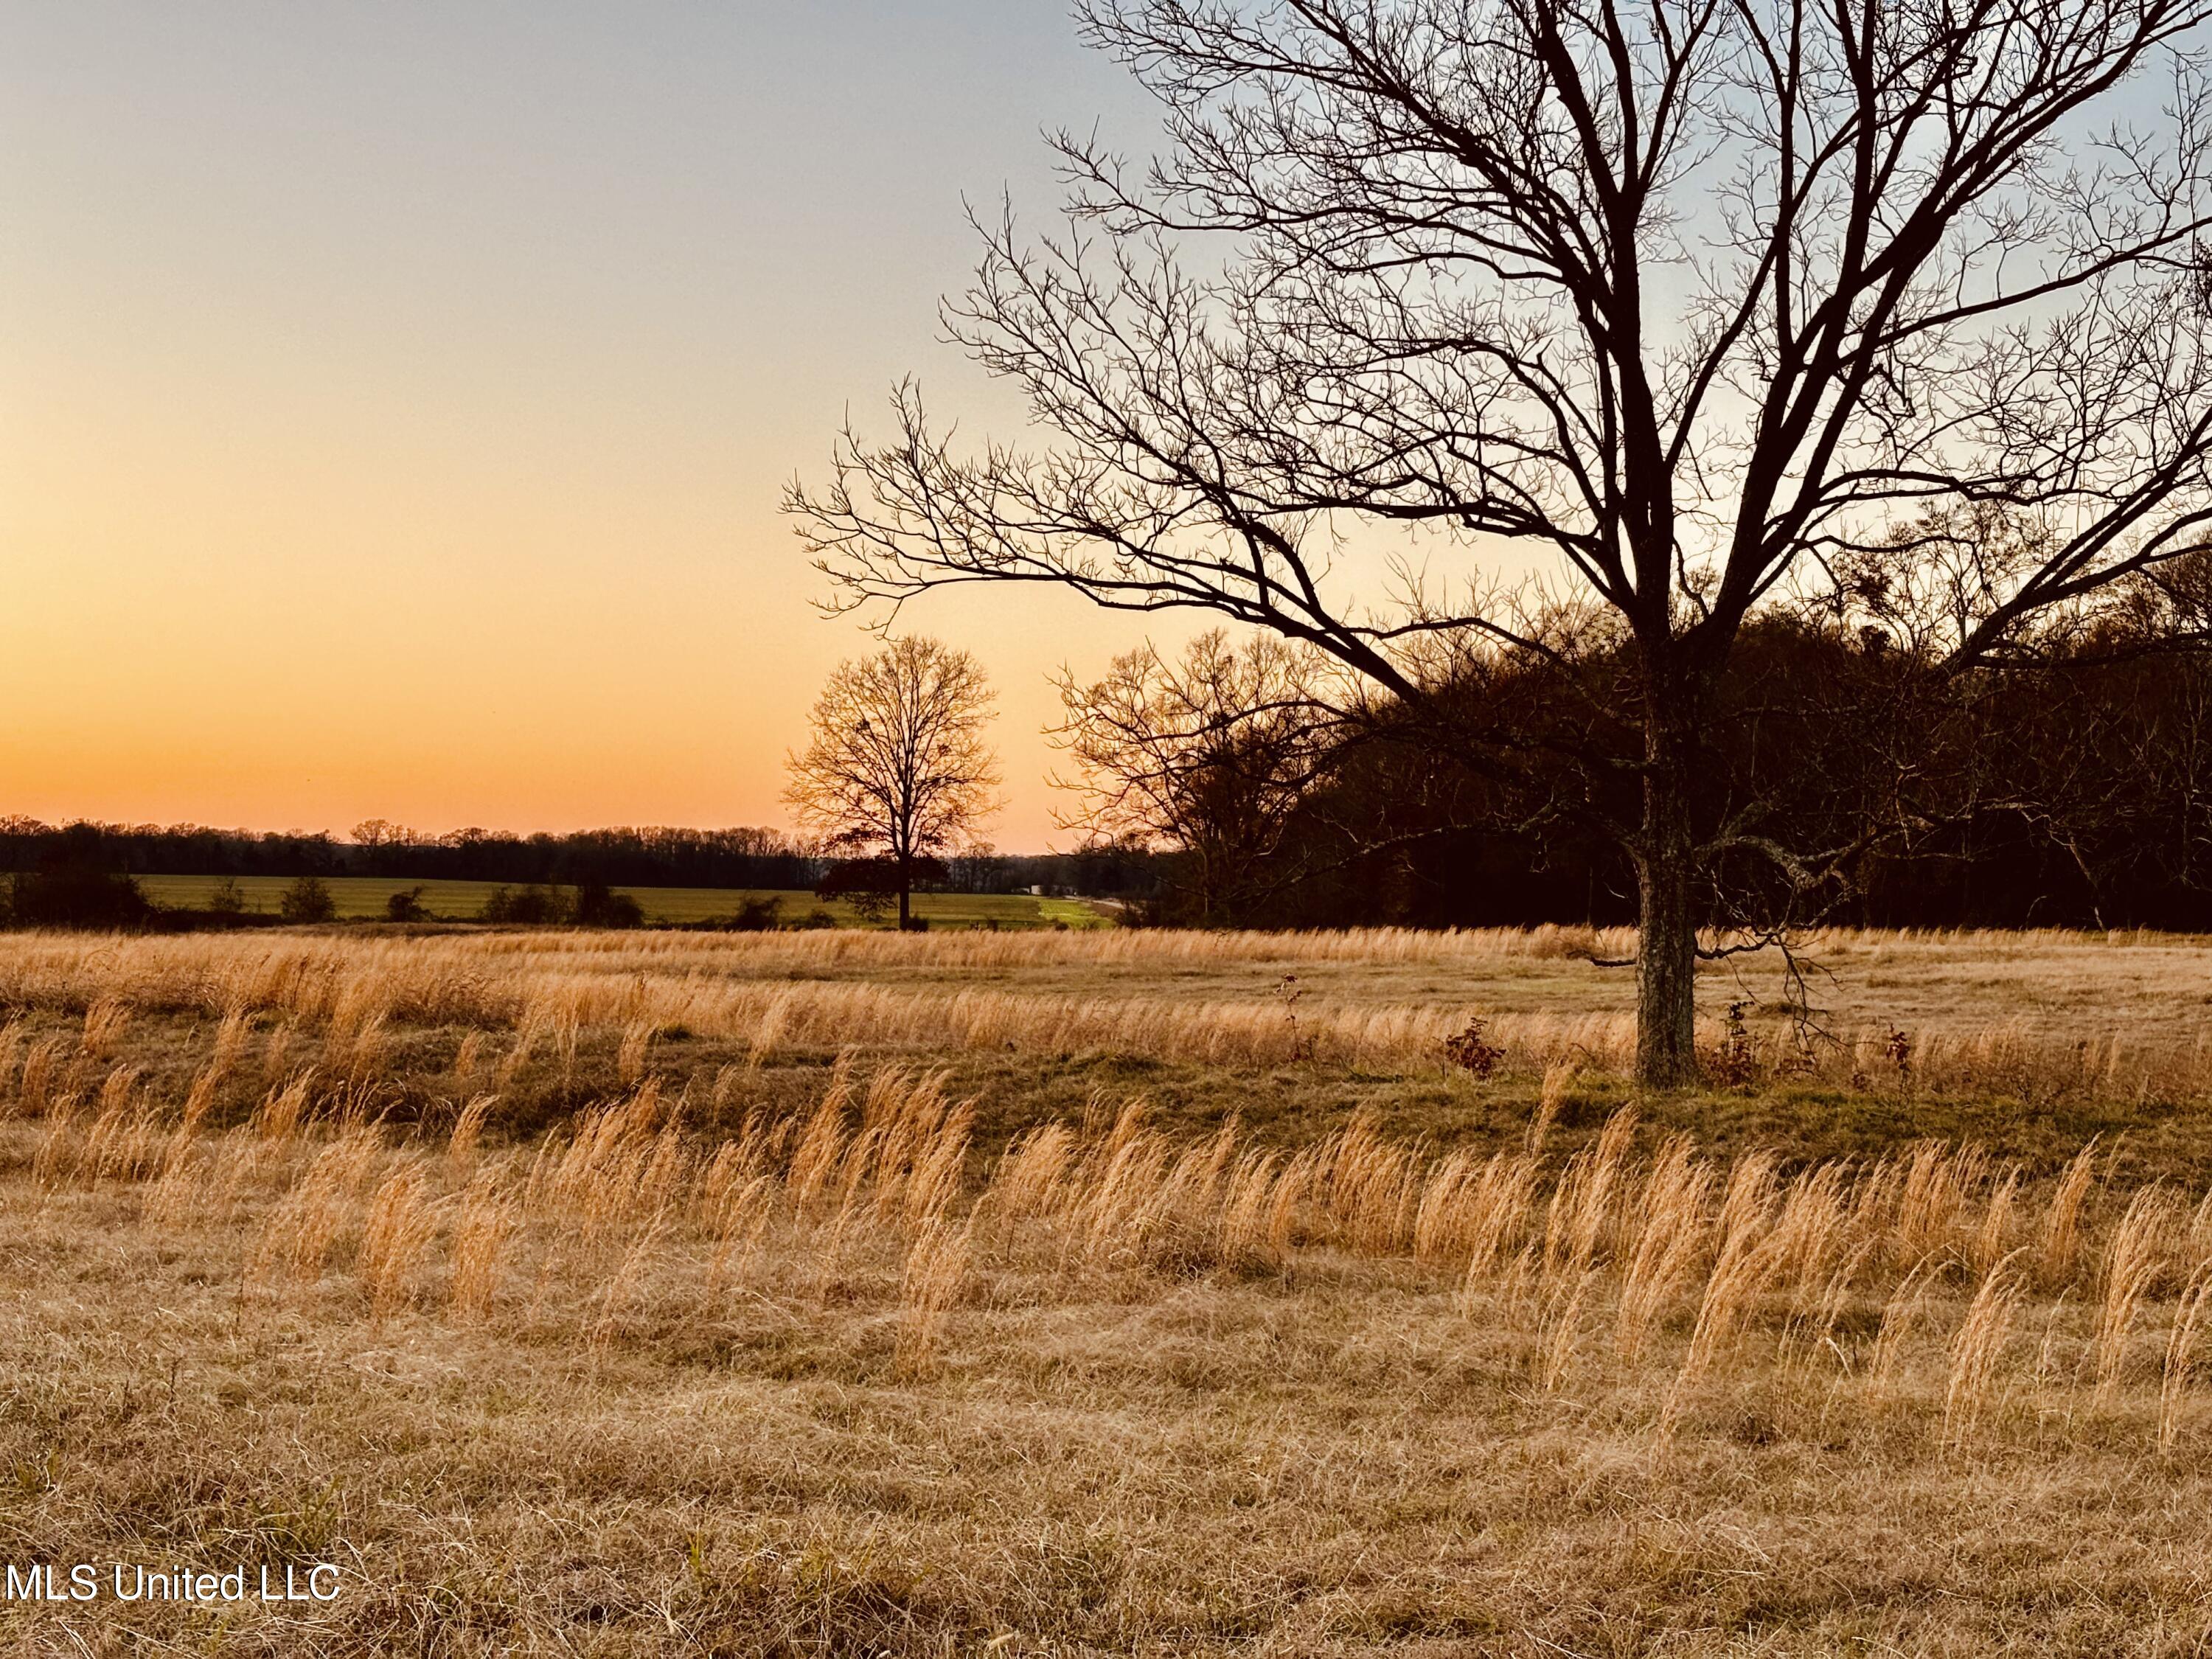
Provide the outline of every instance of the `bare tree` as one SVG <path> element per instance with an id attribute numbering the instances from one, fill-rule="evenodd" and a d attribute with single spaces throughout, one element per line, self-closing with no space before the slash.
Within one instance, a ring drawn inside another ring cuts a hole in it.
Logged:
<path id="1" fill-rule="evenodd" d="M 1063 824 L 1112 842 L 1170 844 L 1189 857 L 1196 919 L 1209 923 L 1237 920 L 1259 868 L 1279 847 L 1291 816 L 1326 768 L 1339 730 L 1332 711 L 1316 695 L 1304 653 L 1275 638 L 1256 635 L 1240 651 L 1220 629 L 1194 638 L 1178 659 L 1165 659 L 1151 645 L 1117 657 L 1106 678 L 1088 685 L 1066 676 L 1059 686 L 1067 719 L 1052 735 L 1077 761 L 1086 797 L 1083 810 L 1063 817 Z"/>
<path id="2" fill-rule="evenodd" d="M 1735 815 L 1698 815 L 1711 691 L 1754 607 L 1873 556 L 1943 576 L 1956 599 L 1938 666 L 2017 660 L 2033 618 L 2197 545 L 2211 507 L 2212 354 L 2207 351 L 2208 98 L 2197 60 L 2212 0 L 1080 0 L 1080 27 L 1158 96 L 1169 143 L 1147 167 L 1065 133 L 1055 141 L 1072 186 L 1069 229 L 1036 241 L 991 221 L 977 283 L 946 319 L 972 356 L 1028 392 L 1042 443 L 957 453 L 903 385 L 889 443 L 844 434 L 831 480 L 790 501 L 843 605 L 890 604 L 947 581 L 1014 580 L 1064 584 L 1115 608 L 1200 607 L 1303 641 L 1407 703 L 1430 696 L 1419 644 L 1455 636 L 1541 652 L 1481 580 L 1433 584 L 1413 561 L 1426 547 L 1540 554 L 1618 616 L 1632 652 L 1614 710 L 1638 741 L 1619 762 L 1640 804 L 1616 829 L 1639 875 L 1638 1075 L 1660 1085 L 1695 1074 L 1692 991 L 1703 884 L 1722 860 L 1766 857 L 1795 882 L 1822 876 Z M 1362 539 L 1395 531 L 1400 554 L 1381 573 Z M 1211 234 L 1223 246 L 1194 270 L 1179 247 Z M 1990 511 L 2019 529 L 1998 545 L 1982 539 Z"/>
<path id="3" fill-rule="evenodd" d="M 931 639 L 908 637 L 894 641 L 875 656 L 842 663 L 832 673 L 812 712 L 813 737 L 805 754 L 788 757 L 793 779 L 785 796 L 806 827 L 823 836 L 831 848 L 886 860 L 896 881 L 900 926 L 911 922 L 911 890 L 918 866 L 959 848 L 998 807 L 994 792 L 1000 780 L 983 732 L 993 695 L 974 656 Z"/>

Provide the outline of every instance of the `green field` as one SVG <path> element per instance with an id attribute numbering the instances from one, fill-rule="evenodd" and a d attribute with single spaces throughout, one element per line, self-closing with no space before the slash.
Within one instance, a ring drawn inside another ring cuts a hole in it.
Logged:
<path id="1" fill-rule="evenodd" d="M 781 919 L 790 922 L 824 909 L 842 927 L 889 926 L 866 922 L 842 900 L 824 904 L 808 891 L 637 886 L 615 889 L 636 899 L 649 923 L 696 924 L 729 918 L 747 901 L 770 896 L 781 902 Z M 996 924 L 1004 927 L 1111 926 L 1111 918 L 1085 901 L 1016 895 L 917 894 L 913 905 L 917 915 L 939 927 Z M 488 898 L 503 884 L 453 880 L 410 881 L 384 878 L 336 877 L 325 879 L 342 920 L 381 919 L 392 893 L 420 888 L 422 904 L 433 918 L 449 921 L 476 921 Z M 169 908 L 204 908 L 223 878 L 216 876 L 147 876 L 137 878 L 149 900 Z M 274 915 L 291 878 L 278 877 L 235 878 L 249 912 Z"/>

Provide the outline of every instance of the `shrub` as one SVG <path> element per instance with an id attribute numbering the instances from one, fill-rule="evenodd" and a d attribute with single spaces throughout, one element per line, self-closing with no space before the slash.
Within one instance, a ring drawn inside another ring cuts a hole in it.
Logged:
<path id="1" fill-rule="evenodd" d="M 481 913 L 482 921 L 495 924 L 530 926 L 562 924 L 572 920 L 573 911 L 564 895 L 557 889 L 532 884 L 517 890 L 501 885 L 488 897 Z"/>
<path id="2" fill-rule="evenodd" d="M 760 896 L 742 900 L 738 909 L 724 924 L 730 931 L 744 932 L 771 931 L 780 926 L 781 900 L 773 896 Z"/>
<path id="3" fill-rule="evenodd" d="M 1757 1070 L 1756 1049 L 1745 1017 L 1752 1006 L 1748 1000 L 1733 1000 L 1727 1008 L 1722 1046 L 1707 1061 L 1708 1079 L 1717 1086 L 1729 1088 L 1747 1086 L 1755 1080 Z"/>
<path id="4" fill-rule="evenodd" d="M 421 901 L 425 888 L 419 886 L 394 892 L 386 899 L 386 920 L 397 923 L 408 923 L 422 921 L 429 919 L 429 913 Z"/>
<path id="5" fill-rule="evenodd" d="M 336 902 L 326 884 L 318 877 L 302 874 L 285 889 L 280 901 L 279 912 L 284 921 L 294 923 L 325 923 L 335 920 L 337 911 Z"/>
<path id="6" fill-rule="evenodd" d="M 9 912 L 13 923 L 20 927 L 90 929 L 134 928 L 147 924 L 155 910 L 131 877 L 83 863 L 66 862 L 33 872 L 17 874 L 10 885 Z"/>
<path id="7" fill-rule="evenodd" d="M 1443 1046 L 1445 1056 L 1449 1061 L 1478 1079 L 1490 1079 L 1505 1056 L 1504 1048 L 1488 1040 L 1486 1020 L 1474 1014 L 1462 1031 L 1444 1040 Z"/>
<path id="8" fill-rule="evenodd" d="M 188 933 L 208 929 L 228 931 L 242 927 L 278 924 L 283 919 L 275 914 L 251 908 L 246 892 L 235 878 L 226 876 L 216 881 L 203 904 L 196 907 L 152 905 L 147 925 L 162 933 Z"/>
<path id="9" fill-rule="evenodd" d="M 581 884 L 577 890 L 573 913 L 574 924 L 582 927 L 634 928 L 643 925 L 642 909 L 636 900 L 629 895 L 613 892 L 603 883 L 591 882 Z"/>

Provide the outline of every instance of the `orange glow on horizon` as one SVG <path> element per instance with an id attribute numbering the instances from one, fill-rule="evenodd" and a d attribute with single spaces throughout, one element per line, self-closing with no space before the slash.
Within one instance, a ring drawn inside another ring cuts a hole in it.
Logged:
<path id="1" fill-rule="evenodd" d="M 936 295 L 961 283 L 972 254 L 960 200 L 1018 173 L 1048 201 L 1038 126 L 1127 93 L 1117 73 L 1084 57 L 1061 19 L 995 0 L 930 18 L 690 13 L 531 20 L 444 12 L 175 10 L 33 0 L 0 21 L 0 813 L 340 831 L 377 816 L 434 832 L 471 824 L 524 831 L 632 823 L 787 825 L 783 761 L 830 667 L 874 643 L 859 626 L 815 613 L 823 589 L 775 505 L 793 473 L 818 471 L 848 404 L 864 421 L 896 376 L 921 369 L 978 426 L 1018 431 L 1021 409 L 934 343 Z M 1068 843 L 1054 825 L 1051 670 L 1094 672 L 1151 629 L 1062 596 L 967 592 L 917 605 L 905 624 L 975 648 L 994 678 L 1008 805 L 991 837 L 1009 851 Z M 834 70 L 861 116 L 830 119 L 812 89 Z"/>

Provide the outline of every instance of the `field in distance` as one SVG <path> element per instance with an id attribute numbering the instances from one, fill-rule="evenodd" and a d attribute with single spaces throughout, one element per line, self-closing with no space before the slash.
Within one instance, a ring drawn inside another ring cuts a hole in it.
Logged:
<path id="1" fill-rule="evenodd" d="M 889 926 L 866 921 L 842 900 L 825 903 L 805 890 L 621 886 L 613 890 L 635 898 L 649 923 L 695 924 L 727 919 L 750 900 L 779 900 L 782 921 L 794 921 L 824 909 L 842 927 Z M 1110 925 L 1111 918 L 1085 901 L 1008 894 L 926 894 L 915 896 L 915 914 L 937 927 L 958 927 L 994 923 L 1002 927 L 1089 927 Z M 334 877 L 325 878 L 342 920 L 380 919 L 392 894 L 419 889 L 424 908 L 438 920 L 471 921 L 480 918 L 486 899 L 501 888 L 522 884 L 457 880 L 416 881 L 382 878 Z M 150 901 L 165 908 L 204 908 L 209 904 L 222 877 L 157 875 L 138 878 L 140 886 Z M 249 912 L 275 915 L 291 878 L 251 876 L 234 878 Z"/>

